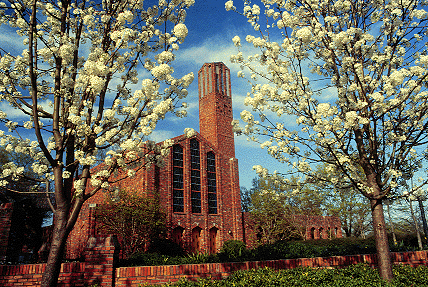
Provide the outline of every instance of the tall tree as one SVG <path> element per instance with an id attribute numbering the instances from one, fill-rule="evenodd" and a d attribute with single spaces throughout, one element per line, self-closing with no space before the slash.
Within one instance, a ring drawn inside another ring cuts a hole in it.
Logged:
<path id="1" fill-rule="evenodd" d="M 42 278 L 41 286 L 56 286 L 66 240 L 75 223 L 83 203 L 101 189 L 108 190 L 111 173 L 121 168 L 121 176 L 132 176 L 135 172 L 131 161 L 162 164 L 162 156 L 171 142 L 161 146 L 143 142 L 168 112 L 181 116 L 185 115 L 185 111 L 180 109 L 182 99 L 187 95 L 187 88 L 194 78 L 192 73 L 176 79 L 173 74 L 174 53 L 187 35 L 188 31 L 184 23 L 187 8 L 193 4 L 195 0 L 160 0 L 152 7 L 147 6 L 147 1 L 109 0 L 94 1 L 78 0 L 62 0 L 58 1 L 40 0 L 18 1 L 10 0 L 0 4 L 0 24 L 9 26 L 2 28 L 15 31 L 25 45 L 20 52 L 18 47 L 1 49 L 0 72 L 0 102 L 10 105 L 8 109 L 0 111 L 0 118 L 9 132 L 0 131 L 0 143 L 15 152 L 28 154 L 33 158 L 32 169 L 38 176 L 39 185 L 53 181 L 55 195 L 53 236 L 46 268 Z M 3 186 L 8 184 L 6 175 L 16 179 L 20 178 L 26 168 L 10 162 L 3 166 L 3 178 L 0 182 Z M 113 144 L 121 148 L 109 151 L 102 165 L 94 169 L 98 150 L 108 150 Z M 15 121 L 17 114 L 20 122 Z"/>
<path id="2" fill-rule="evenodd" d="M 276 241 L 294 238 L 304 239 L 306 235 L 306 226 L 298 215 L 322 215 L 323 197 L 318 191 L 306 187 L 296 192 L 297 178 L 293 177 L 289 180 L 287 185 L 278 185 L 274 182 L 264 178 L 256 177 L 253 181 L 253 186 L 249 191 L 247 190 L 245 207 L 249 213 L 251 222 L 254 229 L 258 236 L 259 243 L 272 243 Z"/>
<path id="3" fill-rule="evenodd" d="M 377 1 L 343 1 L 339 0 L 313 1 L 300 0 L 254 1 L 244 0 L 243 14 L 255 30 L 256 35 L 249 35 L 244 38 L 257 52 L 249 57 L 243 54 L 244 49 L 230 58 L 244 69 L 237 74 L 242 77 L 247 73 L 251 88 L 245 101 L 251 110 L 241 112 L 241 118 L 245 123 L 245 127 L 239 127 L 239 122 L 235 121 L 235 130 L 260 143 L 274 157 L 290 168 L 290 172 L 300 172 L 303 181 L 310 180 L 317 175 L 312 170 L 313 163 L 325 163 L 333 170 L 340 170 L 337 176 L 343 177 L 370 201 L 372 220 L 376 242 L 379 272 L 382 278 L 391 281 L 393 276 L 382 202 L 387 195 L 394 191 L 401 174 L 401 167 L 419 149 L 425 149 L 428 133 L 428 94 L 426 86 L 428 61 L 426 41 L 428 36 L 426 2 L 414 0 L 404 1 L 385 0 Z M 233 1 L 226 1 L 226 10 L 236 10 Z M 239 50 L 241 45 L 240 36 L 232 38 Z M 264 175 L 269 172 L 262 167 L 256 167 L 259 174 Z M 334 176 L 329 179 L 334 183 L 342 179 Z"/>
<path id="4" fill-rule="evenodd" d="M 329 196 L 329 200 L 325 204 L 328 215 L 338 216 L 340 218 L 343 231 L 347 237 L 363 237 L 370 229 L 369 227 L 370 223 L 370 206 L 367 199 L 353 189 L 337 189 Z"/>
<path id="5" fill-rule="evenodd" d="M 322 193 L 323 201 L 323 207 L 328 215 L 338 216 L 341 221 L 342 228 L 346 236 L 363 237 L 370 228 L 370 208 L 369 201 L 353 187 L 352 183 L 341 177 L 340 183 L 332 184 L 330 177 L 332 175 L 336 177 L 336 173 L 341 171 L 339 170 L 332 174 L 330 169 L 325 165 L 316 165 L 316 171 L 318 175 L 318 180 L 310 184 L 313 185 Z"/>
<path id="6" fill-rule="evenodd" d="M 95 217 L 98 223 L 97 227 L 100 234 L 112 234 L 117 235 L 122 247 L 126 258 L 133 254 L 140 251 L 147 251 L 151 243 L 157 240 L 165 238 L 166 234 L 166 215 L 161 209 L 158 198 L 145 195 L 139 195 L 135 192 L 124 191 L 120 191 L 117 197 L 110 198 L 96 209 Z"/>

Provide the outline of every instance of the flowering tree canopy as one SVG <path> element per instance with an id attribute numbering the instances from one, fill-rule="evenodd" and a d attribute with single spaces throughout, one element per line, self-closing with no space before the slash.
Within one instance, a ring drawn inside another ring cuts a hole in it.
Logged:
<path id="1" fill-rule="evenodd" d="M 109 185 L 108 179 L 112 172 L 118 168 L 127 169 L 127 164 L 141 156 L 143 138 L 152 132 L 159 120 L 163 119 L 168 112 L 175 112 L 178 117 L 186 114 L 179 101 L 187 95 L 186 89 L 193 79 L 192 73 L 177 78 L 173 76 L 174 53 L 187 35 L 188 31 L 184 23 L 187 8 L 193 4 L 194 0 L 161 0 L 152 7 L 147 7 L 147 1 L 107 0 L 94 1 L 76 0 L 49 1 L 45 0 L 11 1 L 0 2 L 0 23 L 5 31 L 14 31 L 23 42 L 22 48 L 2 49 L 0 53 L 0 99 L 3 108 L 7 102 L 9 108 L 0 110 L 0 119 L 10 131 L 0 131 L 0 143 L 8 150 L 30 154 L 33 158 L 32 170 L 39 176 L 36 181 L 40 183 L 54 181 L 56 209 L 53 245 L 50 252 L 63 252 L 65 239 L 72 228 L 84 201 L 100 189 L 107 189 Z M 7 179 L 18 180 L 24 171 L 23 167 L 10 162 L 3 169 L 1 184 L 6 185 Z M 113 146 L 117 148 L 110 150 L 104 161 L 104 168 L 91 172 L 97 152 L 108 149 Z M 161 162 L 161 158 L 149 153 L 149 161 Z M 46 273 L 52 272 L 49 256 Z M 146 149 L 161 149 L 154 145 L 146 145 Z M 89 183 L 92 187 L 87 189 Z"/>
<path id="2" fill-rule="evenodd" d="M 240 127 L 238 121 L 234 123 L 236 132 L 244 134 L 268 149 L 269 154 L 289 166 L 290 170 L 305 174 L 304 181 L 318 176 L 312 169 L 312 163 L 327 163 L 330 170 L 328 180 L 335 184 L 343 178 L 371 200 L 373 220 L 378 243 L 385 240 L 382 200 L 396 187 L 402 172 L 401 168 L 411 156 L 416 156 L 426 148 L 428 132 L 427 49 L 427 21 L 426 1 L 350 1 L 262 0 L 260 6 L 244 0 L 243 14 L 257 32 L 244 38 L 258 53 L 247 57 L 243 55 L 240 37 L 236 36 L 233 41 L 241 52 L 231 57 L 232 61 L 241 65 L 242 71 L 237 75 L 243 77 L 248 73 L 251 90 L 244 101 L 251 109 L 240 114 L 246 126 Z M 378 258 L 383 279 L 392 279 L 386 245 L 377 247 L 385 254 Z M 231 0 L 225 3 L 226 10 L 238 11 Z M 256 172 L 265 176 L 269 172 L 259 165 Z M 274 174 L 275 179 L 281 181 L 280 177 Z"/>

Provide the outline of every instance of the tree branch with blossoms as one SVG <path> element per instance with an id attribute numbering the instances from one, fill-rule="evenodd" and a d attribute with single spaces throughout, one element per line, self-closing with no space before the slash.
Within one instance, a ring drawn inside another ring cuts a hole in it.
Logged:
<path id="1" fill-rule="evenodd" d="M 392 195 L 402 175 L 402 168 L 410 158 L 420 158 L 426 149 L 428 132 L 428 92 L 426 84 L 428 73 L 428 60 L 426 42 L 428 14 L 425 1 L 386 1 L 374 2 L 332 0 L 328 1 L 282 0 L 270 0 L 252 1 L 244 0 L 242 9 L 237 9 L 233 1 L 226 1 L 225 8 L 247 18 L 255 32 L 246 36 L 246 45 L 255 49 L 258 53 L 244 58 L 239 35 L 232 39 L 239 53 L 231 56 L 231 61 L 240 65 L 244 69 L 237 74 L 242 77 L 248 71 L 251 89 L 244 102 L 250 109 L 241 113 L 242 127 L 238 121 L 234 122 L 234 130 L 261 144 L 262 148 L 268 147 L 268 153 L 283 162 L 286 170 L 282 174 L 301 172 L 303 182 L 319 180 L 320 176 L 313 168 L 314 164 L 325 163 L 331 174 L 323 180 L 339 186 L 343 181 L 362 193 L 371 203 L 373 223 L 377 244 L 379 268 L 382 278 L 389 280 L 393 278 L 383 213 L 382 200 Z M 257 167 L 258 174 L 269 176 L 269 171 L 262 167 Z M 281 177 L 275 173 L 275 181 Z"/>
<path id="2" fill-rule="evenodd" d="M 173 67 L 175 53 L 189 32 L 184 22 L 187 8 L 193 5 L 194 0 L 159 0 L 156 5 L 149 7 L 145 1 L 110 1 L 63 0 L 56 2 L 42 0 L 20 1 L 11 0 L 0 4 L 0 21 L 3 29 L 12 29 L 23 42 L 12 50 L 3 49 L 0 61 L 0 101 L 9 105 L 8 109 L 0 112 L 0 119 L 8 131 L 0 131 L 0 144 L 10 149 L 31 155 L 34 161 L 31 167 L 39 182 L 48 183 L 53 182 L 55 202 L 52 206 L 55 210 L 54 235 L 46 270 L 42 280 L 42 286 L 56 286 L 61 260 L 67 237 L 74 225 L 84 202 L 100 190 L 109 190 L 110 183 L 135 173 L 135 168 L 129 168 L 129 163 L 160 164 L 169 144 L 154 146 L 145 140 L 168 113 L 181 117 L 186 115 L 184 99 L 187 95 L 187 88 L 193 80 L 193 72 L 176 78 Z M 0 184 L 7 185 L 9 180 L 18 179 L 22 168 L 9 164 L 4 168 Z M 100 166 L 96 159 L 97 153 L 108 149 L 107 156 Z M 123 176 L 113 179 L 112 174 L 118 170 Z"/>

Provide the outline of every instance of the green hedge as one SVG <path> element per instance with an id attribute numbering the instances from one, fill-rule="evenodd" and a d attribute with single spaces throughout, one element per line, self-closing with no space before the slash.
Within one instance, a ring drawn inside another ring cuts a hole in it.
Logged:
<path id="1" fill-rule="evenodd" d="M 273 244 L 266 245 L 262 245 L 254 249 L 246 249 L 243 242 L 234 240 L 226 241 L 221 251 L 217 254 L 210 255 L 206 254 L 194 254 L 182 256 L 174 256 L 170 254 L 161 254 L 159 251 L 155 253 L 141 253 L 135 254 L 128 259 L 121 262 L 120 266 L 142 266 L 165 265 L 195 264 L 204 263 L 233 262 L 254 261 L 258 261 L 282 259 L 307 258 L 362 254 L 372 254 L 376 252 L 375 243 L 374 238 L 361 239 L 351 238 L 340 238 L 336 239 L 328 239 L 304 241 L 279 241 Z M 414 236 L 399 237 L 399 243 L 396 247 L 390 241 L 390 247 L 392 252 L 405 251 L 412 251 L 417 250 L 417 243 Z M 170 250 L 169 247 L 163 250 Z"/>
<path id="2" fill-rule="evenodd" d="M 245 287 L 262 286 L 266 287 L 277 286 L 292 287 L 296 286 L 321 287 L 333 286 L 342 287 L 357 287 L 384 286 L 388 287 L 399 286 L 407 287 L 414 286 L 428 286 L 428 269 L 425 265 L 415 268 L 407 266 L 395 266 L 393 271 L 395 277 L 393 282 L 389 283 L 384 282 L 379 276 L 377 270 L 363 264 L 359 264 L 340 269 L 321 269 L 299 268 L 277 271 L 267 268 L 263 268 L 255 270 L 237 271 L 227 278 L 223 280 L 200 279 L 196 281 L 180 280 L 178 283 L 162 285 L 164 286 L 187 287 L 201 287 L 240 286 Z"/>

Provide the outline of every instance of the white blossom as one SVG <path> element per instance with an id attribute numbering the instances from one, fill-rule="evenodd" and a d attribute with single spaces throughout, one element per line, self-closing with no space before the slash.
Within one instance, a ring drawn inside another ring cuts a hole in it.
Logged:
<path id="1" fill-rule="evenodd" d="M 184 133 L 188 139 L 189 138 L 190 138 L 196 135 L 197 134 L 195 130 L 192 128 L 186 128 L 184 129 Z"/>
<path id="2" fill-rule="evenodd" d="M 235 36 L 232 40 L 235 46 L 239 47 L 240 45 L 241 47 L 241 42 L 239 41 L 241 41 L 239 36 Z"/>
<path id="3" fill-rule="evenodd" d="M 174 28 L 173 32 L 175 36 L 183 41 L 186 37 L 188 33 L 188 30 L 185 24 L 183 23 L 178 23 Z"/>
<path id="4" fill-rule="evenodd" d="M 226 2 L 225 5 L 226 11 L 230 11 L 231 10 L 236 9 L 233 5 L 233 1 L 230 0 Z"/>

